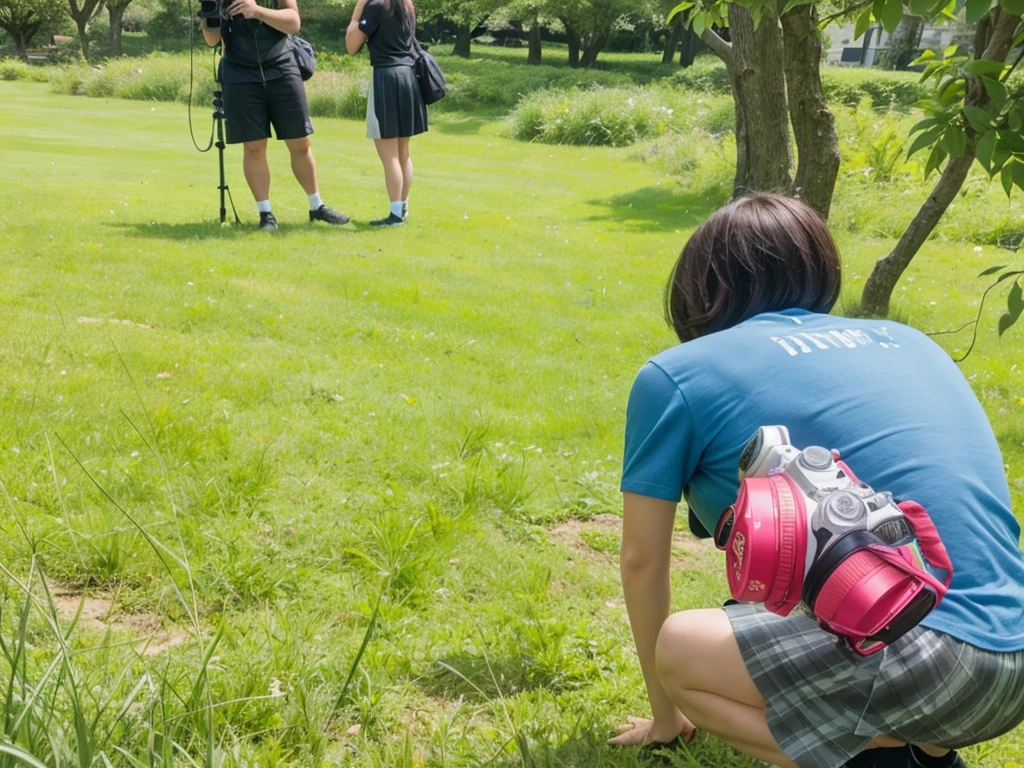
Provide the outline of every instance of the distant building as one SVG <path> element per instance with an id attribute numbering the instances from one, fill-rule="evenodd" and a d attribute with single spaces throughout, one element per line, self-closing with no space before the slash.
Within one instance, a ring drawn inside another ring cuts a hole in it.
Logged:
<path id="1" fill-rule="evenodd" d="M 830 42 L 826 57 L 827 64 L 845 66 L 871 66 L 876 63 L 881 52 L 888 48 L 890 34 L 884 30 L 880 24 L 873 24 L 860 39 L 854 40 L 855 25 L 851 22 L 841 27 L 832 24 L 827 30 Z M 955 42 L 962 42 L 963 30 L 960 25 L 948 23 L 939 25 L 925 24 L 919 48 L 923 50 L 932 49 L 940 52 Z"/>

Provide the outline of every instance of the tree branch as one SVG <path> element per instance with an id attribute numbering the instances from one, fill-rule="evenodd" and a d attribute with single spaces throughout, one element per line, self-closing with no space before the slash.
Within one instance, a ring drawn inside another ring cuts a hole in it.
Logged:
<path id="1" fill-rule="evenodd" d="M 706 28 L 701 36 L 701 40 L 721 59 L 728 65 L 732 62 L 733 52 L 732 45 L 720 36 L 710 28 Z"/>

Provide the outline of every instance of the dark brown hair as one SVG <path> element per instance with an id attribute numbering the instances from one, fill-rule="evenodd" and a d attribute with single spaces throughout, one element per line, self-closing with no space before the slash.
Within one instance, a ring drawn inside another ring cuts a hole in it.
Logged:
<path id="1" fill-rule="evenodd" d="M 800 201 L 777 194 L 759 194 L 735 200 L 711 215 L 690 237 L 673 269 L 665 294 L 665 317 L 682 343 L 730 327 L 762 312 L 799 308 L 817 312 L 828 312 L 838 298 L 841 284 L 841 263 L 836 246 L 825 224 L 815 211 Z"/>

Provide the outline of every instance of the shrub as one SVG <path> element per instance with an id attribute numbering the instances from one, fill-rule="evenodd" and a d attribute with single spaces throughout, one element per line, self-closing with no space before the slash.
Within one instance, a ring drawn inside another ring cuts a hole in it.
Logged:
<path id="1" fill-rule="evenodd" d="M 315 117 L 333 117 L 355 119 L 364 119 L 366 114 L 369 73 L 322 72 L 307 83 L 307 89 L 310 114 Z"/>
<path id="2" fill-rule="evenodd" d="M 634 84 L 627 72 L 570 69 L 566 67 L 540 66 L 527 66 L 518 62 L 489 57 L 476 58 L 467 60 L 444 54 L 436 54 L 451 87 L 445 99 L 438 103 L 438 108 L 449 110 L 488 109 L 505 111 L 514 107 L 523 98 L 535 92 L 549 89 L 562 90 L 600 86 L 630 86 Z"/>
<path id="3" fill-rule="evenodd" d="M 659 172 L 674 178 L 688 189 L 698 193 L 714 206 L 724 205 L 731 197 L 735 170 L 735 138 L 731 135 L 712 135 L 699 128 L 695 128 L 685 133 L 668 134 L 650 142 L 637 153 L 638 159 L 649 164 Z"/>
<path id="4" fill-rule="evenodd" d="M 908 109 L 924 96 L 924 91 L 916 73 L 894 72 L 871 69 L 829 67 L 822 70 L 822 83 L 825 94 L 830 103 L 854 107 L 858 106 L 866 96 L 876 108 L 887 109 Z"/>
<path id="5" fill-rule="evenodd" d="M 509 117 L 510 134 L 519 140 L 559 144 L 625 146 L 647 138 L 699 128 L 711 133 L 727 133 L 732 127 L 732 101 L 725 97 L 683 91 L 677 88 L 651 86 L 644 88 L 602 88 L 537 91 L 523 99 Z"/>
<path id="6" fill-rule="evenodd" d="M 17 59 L 0 59 L 0 80 L 7 81 L 25 80 L 35 82 L 47 82 L 51 79 L 50 72 L 46 68 L 34 66 Z"/>
<path id="7" fill-rule="evenodd" d="M 672 78 L 678 85 L 691 90 L 707 93 L 731 94 L 731 82 L 724 63 L 714 55 L 704 55 L 696 58 L 693 64 L 689 67 L 679 69 Z"/>
<path id="8" fill-rule="evenodd" d="M 547 91 L 534 94 L 525 98 L 510 117 L 512 135 L 519 140 L 559 144 L 625 146 L 665 132 L 675 119 L 675 109 L 664 104 L 653 89 L 627 88 L 595 88 L 589 90 Z"/>

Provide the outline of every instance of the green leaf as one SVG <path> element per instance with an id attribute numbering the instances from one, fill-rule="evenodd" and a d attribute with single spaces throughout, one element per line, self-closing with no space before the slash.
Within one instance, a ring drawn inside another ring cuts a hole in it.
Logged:
<path id="1" fill-rule="evenodd" d="M 938 125 L 918 135 L 912 144 L 907 154 L 908 159 L 921 150 L 932 145 L 937 141 L 944 131 L 943 126 Z"/>
<path id="2" fill-rule="evenodd" d="M 963 108 L 964 113 L 974 130 L 980 133 L 987 131 L 992 125 L 992 119 L 988 112 L 978 107 L 968 105 Z"/>
<path id="3" fill-rule="evenodd" d="M 1014 184 L 1020 189 L 1024 190 L 1024 162 L 1017 160 L 1012 165 L 1012 176 Z"/>
<path id="4" fill-rule="evenodd" d="M 1008 92 L 1004 84 L 1000 82 L 987 77 L 982 77 L 982 81 L 988 94 L 999 110 L 1002 110 L 1006 103 L 1008 96 Z"/>
<path id="5" fill-rule="evenodd" d="M 937 58 L 937 55 L 933 49 L 927 49 L 910 64 L 913 66 L 923 64 Z"/>
<path id="6" fill-rule="evenodd" d="M 1007 197 L 1010 197 L 1013 186 L 1013 167 L 1016 163 L 1014 162 L 1010 162 L 1003 167 L 1001 173 L 1001 182 Z"/>
<path id="7" fill-rule="evenodd" d="M 862 37 L 870 26 L 872 21 L 872 13 L 870 9 L 866 9 L 858 17 L 855 25 L 854 36 L 855 40 Z"/>
<path id="8" fill-rule="evenodd" d="M 946 48 L 943 53 L 943 58 L 948 59 L 952 58 L 957 52 L 959 49 L 959 44 L 954 44 Z"/>
<path id="9" fill-rule="evenodd" d="M 1010 129 L 1019 134 L 1024 128 L 1024 102 L 1018 102 L 1008 113 L 1008 121 Z"/>
<path id="10" fill-rule="evenodd" d="M 966 7 L 966 18 L 969 23 L 975 23 L 985 16 L 991 6 L 991 0 L 967 0 Z"/>
<path id="11" fill-rule="evenodd" d="M 942 147 L 951 156 L 958 157 L 964 154 L 966 146 L 966 134 L 963 128 L 959 125 L 954 124 L 948 127 L 942 139 Z"/>
<path id="12" fill-rule="evenodd" d="M 990 172 L 991 176 L 997 173 L 1003 168 L 1005 164 L 1012 156 L 1010 150 L 1006 148 L 1002 142 L 997 140 L 993 151 L 992 160 L 992 166 Z"/>
<path id="13" fill-rule="evenodd" d="M 880 21 L 881 21 L 886 31 L 892 34 L 899 24 L 903 17 L 903 5 L 902 0 L 885 0 L 885 3 Z"/>
<path id="14" fill-rule="evenodd" d="M 1000 0 L 1000 5 L 1008 14 L 1020 16 L 1020 15 L 1024 15 L 1024 0 Z"/>
<path id="15" fill-rule="evenodd" d="M 995 273 L 1000 271 L 1008 265 L 998 265 L 986 269 L 979 273 L 978 277 L 984 277 Z"/>
<path id="16" fill-rule="evenodd" d="M 764 5 L 756 5 L 750 10 L 754 28 L 756 31 L 760 26 L 763 17 L 764 9 Z"/>
<path id="17" fill-rule="evenodd" d="M 699 37 L 702 35 L 706 28 L 706 22 L 704 14 L 697 14 L 692 17 L 692 32 Z"/>
<path id="18" fill-rule="evenodd" d="M 1018 280 L 1014 284 L 1009 293 L 1007 304 L 1008 312 L 1016 318 L 1020 316 L 1024 310 L 1024 293 Z"/>
<path id="19" fill-rule="evenodd" d="M 947 158 L 947 152 L 940 142 L 933 146 L 930 154 L 925 166 L 925 173 L 926 179 L 934 171 L 938 169 Z"/>
<path id="20" fill-rule="evenodd" d="M 1014 131 L 1000 130 L 998 134 L 1001 143 L 1007 147 L 1011 152 L 1024 154 L 1024 137 L 1019 133 Z"/>
<path id="21" fill-rule="evenodd" d="M 686 0 L 673 8 L 669 13 L 666 19 L 667 22 L 671 22 L 676 16 L 692 8 L 696 4 L 691 0 Z"/>
<path id="22" fill-rule="evenodd" d="M 908 133 L 908 135 L 912 135 L 920 131 L 938 124 L 938 118 L 931 116 L 923 119 L 913 126 Z"/>
<path id="23" fill-rule="evenodd" d="M 975 59 L 964 65 L 963 69 L 971 75 L 1000 75 L 1007 65 L 1003 62 L 985 59 Z"/>
<path id="24" fill-rule="evenodd" d="M 962 98 L 965 90 L 965 83 L 963 79 L 955 77 L 949 77 L 942 82 L 938 89 L 939 103 L 944 106 L 948 106 Z"/>
<path id="25" fill-rule="evenodd" d="M 1001 337 L 1003 333 L 1015 324 L 1024 310 L 1024 291 L 1022 291 L 1019 281 L 1015 281 L 1009 293 L 1007 301 L 1007 312 L 1000 317 L 999 324 L 999 336 Z"/>
<path id="26" fill-rule="evenodd" d="M 989 131 L 982 134 L 976 143 L 975 156 L 978 161 L 990 176 L 993 174 L 992 167 L 992 161 L 995 144 L 996 135 L 994 131 Z"/>

